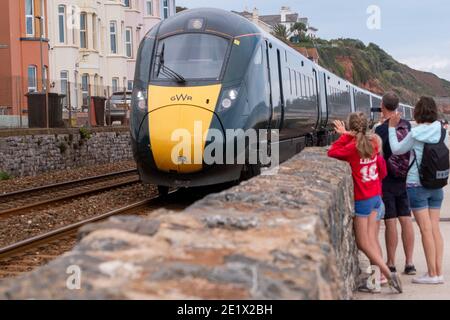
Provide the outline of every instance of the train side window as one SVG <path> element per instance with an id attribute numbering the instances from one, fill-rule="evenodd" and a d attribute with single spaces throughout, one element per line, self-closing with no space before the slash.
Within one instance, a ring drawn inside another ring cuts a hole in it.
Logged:
<path id="1" fill-rule="evenodd" d="M 298 90 L 297 79 L 297 75 L 295 71 L 293 71 L 295 80 L 295 85 L 296 97 L 298 97 Z"/>
<path id="2" fill-rule="evenodd" d="M 291 90 L 291 97 L 292 95 L 292 77 L 291 68 L 288 68 L 289 72 L 289 83 Z"/>
<path id="3" fill-rule="evenodd" d="M 303 86 L 302 78 L 300 73 L 298 73 L 299 81 L 299 88 L 300 96 L 304 97 L 304 93 Z"/>
<path id="4" fill-rule="evenodd" d="M 255 56 L 254 60 L 254 64 L 257 65 L 261 65 L 263 61 L 263 53 L 262 48 L 260 45 Z"/>

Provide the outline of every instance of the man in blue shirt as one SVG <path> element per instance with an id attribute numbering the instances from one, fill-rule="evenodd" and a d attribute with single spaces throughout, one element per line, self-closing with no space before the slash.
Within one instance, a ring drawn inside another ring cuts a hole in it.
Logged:
<path id="1" fill-rule="evenodd" d="M 404 272 L 408 275 L 416 275 L 416 270 L 413 263 L 414 236 L 414 232 L 408 198 L 406 188 L 406 177 L 400 176 L 396 169 L 396 161 L 402 161 L 402 159 L 390 158 L 393 156 L 389 142 L 389 118 L 396 113 L 399 106 L 399 98 L 394 92 L 388 92 L 383 97 L 381 107 L 383 116 L 380 125 L 376 128 L 375 133 L 381 137 L 383 144 L 383 155 L 388 165 L 388 176 L 382 181 L 383 199 L 386 209 L 385 218 L 386 233 L 385 235 L 387 254 L 387 264 L 393 273 L 396 271 L 395 262 L 395 255 L 398 244 L 397 219 L 400 223 L 402 232 L 401 233 L 404 251 L 406 260 Z M 402 119 L 400 125 L 408 131 L 411 131 L 411 124 L 407 121 Z"/>

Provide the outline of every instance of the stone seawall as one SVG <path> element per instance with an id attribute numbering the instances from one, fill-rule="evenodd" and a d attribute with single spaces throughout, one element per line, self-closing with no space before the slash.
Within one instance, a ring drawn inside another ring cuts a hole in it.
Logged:
<path id="1" fill-rule="evenodd" d="M 217 194 L 212 194 L 181 212 L 159 210 L 151 218 L 127 217 L 115 217 L 103 222 L 84 227 L 79 233 L 80 241 L 73 251 L 34 272 L 19 279 L 0 282 L 0 299 L 49 298 L 58 299 L 351 299 L 358 268 L 357 252 L 353 237 L 351 216 L 353 195 L 351 175 L 346 164 L 326 157 L 325 149 L 309 149 L 282 165 L 277 175 L 260 176 Z M 81 270 L 81 278 L 68 277 L 67 271 Z M 76 284 L 79 279 L 80 290 L 69 290 L 66 283 Z"/>
<path id="2" fill-rule="evenodd" d="M 0 170 L 16 177 L 27 176 L 32 176 L 52 170 L 60 170 L 93 165 L 110 163 L 118 161 L 132 160 L 132 155 L 129 130 L 122 128 L 109 128 L 109 131 L 103 130 L 89 130 L 82 133 L 77 129 L 71 129 L 50 131 L 24 130 L 15 135 L 0 134 Z"/>

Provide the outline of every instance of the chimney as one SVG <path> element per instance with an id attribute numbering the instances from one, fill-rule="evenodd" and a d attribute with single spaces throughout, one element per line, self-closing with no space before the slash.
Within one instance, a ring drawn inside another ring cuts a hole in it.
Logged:
<path id="1" fill-rule="evenodd" d="M 254 23 L 258 23 L 259 19 L 259 11 L 256 7 L 253 9 L 253 13 L 252 18 Z"/>
<path id="2" fill-rule="evenodd" d="M 282 6 L 281 9 L 280 13 L 281 17 L 281 22 L 286 22 L 287 18 L 287 15 L 292 13 L 290 9 L 290 7 L 284 6 Z"/>

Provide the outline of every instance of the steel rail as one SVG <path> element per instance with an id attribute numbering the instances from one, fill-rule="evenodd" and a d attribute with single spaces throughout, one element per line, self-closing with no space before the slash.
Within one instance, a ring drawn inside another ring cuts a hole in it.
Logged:
<path id="1" fill-rule="evenodd" d="M 87 224 L 103 220 L 112 216 L 122 214 L 150 204 L 160 198 L 160 195 L 134 203 L 121 208 L 110 211 L 106 213 L 83 220 L 36 236 L 26 239 L 4 247 L 0 248 L 0 259 L 3 259 L 36 246 L 47 243 L 58 238 L 74 233 L 81 227 Z"/>
<path id="2" fill-rule="evenodd" d="M 0 216 L 13 213 L 19 212 L 28 209 L 33 208 L 52 203 L 60 201 L 74 198 L 84 196 L 90 194 L 104 191 L 136 183 L 140 181 L 139 177 L 136 177 L 123 182 L 108 185 L 104 185 L 100 187 L 82 191 L 78 190 L 78 192 L 64 195 L 49 199 L 27 204 L 12 208 L 0 211 Z"/>
<path id="3" fill-rule="evenodd" d="M 137 174 L 137 169 L 131 169 L 125 170 L 96 176 L 83 178 L 75 180 L 67 181 L 36 187 L 5 193 L 0 194 L 0 200 L 8 197 L 15 196 L 32 192 L 41 191 L 53 188 L 65 186 L 78 183 L 87 182 L 104 178 L 107 178 L 119 175 L 136 172 Z"/>

